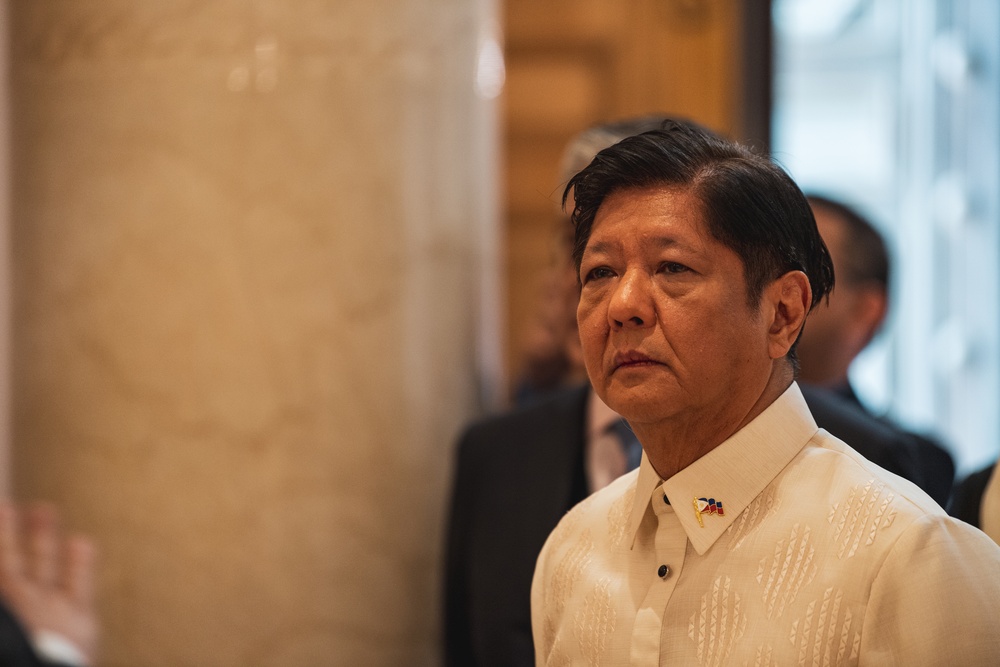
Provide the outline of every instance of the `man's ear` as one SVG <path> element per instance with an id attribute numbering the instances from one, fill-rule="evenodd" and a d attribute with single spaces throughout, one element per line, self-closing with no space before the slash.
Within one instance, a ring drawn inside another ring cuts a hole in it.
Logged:
<path id="1" fill-rule="evenodd" d="M 811 289 L 808 278 L 803 271 L 794 270 L 785 273 L 765 289 L 765 311 L 770 319 L 768 334 L 769 355 L 773 359 L 784 358 L 797 339 L 807 316 L 812 300 Z"/>

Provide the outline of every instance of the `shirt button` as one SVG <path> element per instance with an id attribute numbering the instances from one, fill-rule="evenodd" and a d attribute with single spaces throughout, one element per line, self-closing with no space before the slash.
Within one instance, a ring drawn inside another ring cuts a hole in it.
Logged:
<path id="1" fill-rule="evenodd" d="M 670 574 L 670 569 L 668 565 L 664 564 L 658 568 L 658 574 L 661 578 L 666 579 Z"/>

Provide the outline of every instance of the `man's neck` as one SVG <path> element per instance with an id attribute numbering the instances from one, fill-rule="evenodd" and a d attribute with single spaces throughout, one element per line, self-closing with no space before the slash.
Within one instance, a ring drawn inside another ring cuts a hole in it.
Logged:
<path id="1" fill-rule="evenodd" d="M 728 439 L 761 413 L 784 393 L 794 380 L 794 374 L 789 364 L 777 364 L 762 389 L 745 398 L 736 397 L 715 414 L 703 413 L 695 417 L 683 416 L 661 423 L 631 423 L 651 464 L 662 480 L 666 480 L 693 463 Z"/>

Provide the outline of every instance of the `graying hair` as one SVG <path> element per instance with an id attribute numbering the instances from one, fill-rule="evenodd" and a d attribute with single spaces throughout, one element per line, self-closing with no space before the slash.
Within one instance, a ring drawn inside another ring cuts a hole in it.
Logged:
<path id="1" fill-rule="evenodd" d="M 625 119 L 593 126 L 577 134 L 569 143 L 563 153 L 560 165 L 560 178 L 563 185 L 577 173 L 585 168 L 600 151 L 628 137 L 661 128 L 668 117 L 659 115 L 645 116 Z"/>

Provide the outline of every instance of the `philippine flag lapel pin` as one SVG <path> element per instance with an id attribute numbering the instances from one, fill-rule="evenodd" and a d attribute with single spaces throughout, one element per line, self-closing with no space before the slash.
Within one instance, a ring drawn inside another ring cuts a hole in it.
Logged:
<path id="1" fill-rule="evenodd" d="M 695 514 L 700 526 L 704 527 L 702 515 L 707 514 L 715 514 L 719 516 L 724 516 L 723 503 L 713 498 L 696 498 L 692 500 Z"/>

